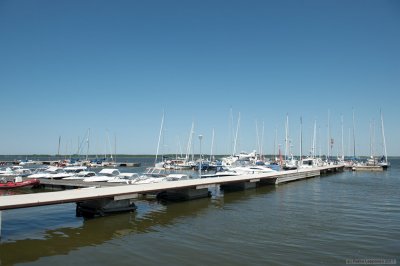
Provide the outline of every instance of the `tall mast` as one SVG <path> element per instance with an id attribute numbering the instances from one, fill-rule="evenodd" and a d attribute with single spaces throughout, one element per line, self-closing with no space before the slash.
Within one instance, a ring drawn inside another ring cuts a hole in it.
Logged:
<path id="1" fill-rule="evenodd" d="M 77 151 L 77 155 L 79 158 L 80 152 L 80 138 L 78 135 L 78 144 L 77 142 L 78 146 L 76 147 L 78 147 Z"/>
<path id="2" fill-rule="evenodd" d="M 210 160 L 213 161 L 213 153 L 214 139 L 214 129 L 213 127 L 212 134 L 211 149 L 210 156 Z"/>
<path id="3" fill-rule="evenodd" d="M 322 158 L 322 144 L 321 146 L 320 142 L 322 143 L 321 139 L 319 142 L 317 138 L 317 142 L 316 146 L 317 148 L 319 144 L 319 148 L 318 157 Z M 318 137 L 321 138 L 321 126 L 319 126 L 318 129 Z"/>
<path id="4" fill-rule="evenodd" d="M 86 156 L 86 160 L 88 160 L 89 146 L 90 131 L 90 127 L 88 130 L 87 139 L 86 138 L 87 144 L 87 149 Z"/>
<path id="5" fill-rule="evenodd" d="M 373 120 L 372 123 L 372 156 L 375 156 L 375 120 Z"/>
<path id="6" fill-rule="evenodd" d="M 348 152 L 348 156 L 350 156 L 351 152 L 351 129 L 349 126 L 348 130 L 349 128 L 348 133 L 348 143 L 347 141 L 348 148 L 347 146 Z"/>
<path id="7" fill-rule="evenodd" d="M 164 115 L 164 110 L 163 113 L 161 123 L 159 134 L 157 149 L 156 153 L 155 162 L 156 164 L 157 162 L 159 152 L 159 148 L 161 140 L 162 131 L 163 131 Z"/>
<path id="8" fill-rule="evenodd" d="M 354 107 L 353 109 L 353 156 L 355 160 L 356 156 L 356 148 L 355 133 L 355 122 Z"/>
<path id="9" fill-rule="evenodd" d="M 372 129 L 372 123 L 370 120 L 370 158 L 374 157 L 373 156 L 372 139 L 372 134 L 373 136 Z"/>
<path id="10" fill-rule="evenodd" d="M 234 148 L 233 155 L 237 154 L 236 153 L 237 143 L 238 134 L 240 123 L 240 112 L 239 112 L 237 125 L 235 137 L 234 144 Z"/>
<path id="11" fill-rule="evenodd" d="M 386 142 L 384 128 L 383 115 L 381 110 L 380 109 L 381 121 L 381 126 L 382 132 L 383 142 L 384 150 L 385 162 L 387 162 L 387 155 Z"/>
<path id="12" fill-rule="evenodd" d="M 302 138 L 303 140 L 302 131 L 302 116 L 300 116 L 300 162 L 302 159 Z"/>
<path id="13" fill-rule="evenodd" d="M 327 160 L 329 161 L 330 160 L 331 152 L 331 144 L 330 129 L 330 111 L 328 108 L 328 126 L 327 124 L 328 132 L 327 131 L 328 139 L 328 147 L 327 158 L 328 156 Z"/>
<path id="14" fill-rule="evenodd" d="M 264 149 L 263 151 L 264 141 L 264 120 L 263 122 L 262 132 L 261 141 L 261 146 L 260 157 L 262 158 L 259 158 L 263 160 L 263 153 Z"/>
<path id="15" fill-rule="evenodd" d="M 344 161 L 344 128 L 343 115 L 341 115 L 341 153 L 342 161 Z"/>
<path id="16" fill-rule="evenodd" d="M 108 130 L 106 130 L 106 134 L 105 145 L 105 149 L 104 158 L 107 159 L 107 145 L 108 147 L 107 142 L 108 134 Z"/>
<path id="17" fill-rule="evenodd" d="M 190 154 L 191 153 L 192 141 L 194 129 L 194 122 L 192 122 L 191 130 L 190 130 L 187 146 L 186 150 L 186 154 L 185 159 L 188 160 L 189 160 Z"/>
<path id="18" fill-rule="evenodd" d="M 235 134 L 234 129 L 233 112 L 231 107 L 230 109 L 230 118 L 229 123 L 230 127 L 229 130 L 230 131 L 229 136 L 230 134 L 229 143 L 229 151 L 233 157 L 234 155 L 234 136 Z"/>
<path id="19" fill-rule="evenodd" d="M 256 119 L 256 132 L 257 144 L 257 148 L 260 155 L 261 153 L 261 148 L 259 135 L 258 128 L 258 122 Z"/>
<path id="20" fill-rule="evenodd" d="M 117 144 L 116 135 L 114 132 L 114 148 L 115 160 L 115 164 L 117 161 Z"/>
<path id="21" fill-rule="evenodd" d="M 110 140 L 110 138 L 108 130 L 107 131 L 107 137 L 108 143 L 110 150 L 110 158 L 112 162 L 114 160 L 113 156 L 112 147 Z"/>
<path id="22" fill-rule="evenodd" d="M 60 150 L 61 140 L 61 136 L 59 136 L 58 147 L 57 157 L 59 158 L 60 154 Z"/>
<path id="23" fill-rule="evenodd" d="M 313 136 L 312 147 L 312 158 L 315 158 L 316 156 L 316 132 L 317 134 L 316 129 L 316 121 L 315 119 L 314 124 Z"/>
<path id="24" fill-rule="evenodd" d="M 289 146 L 288 148 L 288 132 L 289 128 L 288 130 L 289 125 L 288 122 L 289 124 L 288 113 L 286 117 L 285 133 L 285 153 L 284 155 L 285 161 L 287 160 L 288 150 Z"/>
<path id="25" fill-rule="evenodd" d="M 276 154 L 277 141 L 277 128 L 275 128 L 275 132 L 274 147 L 274 156 L 276 159 L 277 153 Z"/>

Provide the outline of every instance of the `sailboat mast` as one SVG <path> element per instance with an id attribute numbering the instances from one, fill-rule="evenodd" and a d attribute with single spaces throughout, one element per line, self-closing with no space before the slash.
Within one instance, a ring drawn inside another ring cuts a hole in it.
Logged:
<path id="1" fill-rule="evenodd" d="M 348 140 L 347 144 L 348 146 L 347 148 L 348 152 L 347 153 L 349 157 L 351 153 L 351 129 L 349 126 L 348 131 Z"/>
<path id="2" fill-rule="evenodd" d="M 382 111 L 380 111 L 381 117 L 381 127 L 382 131 L 383 143 L 384 148 L 385 162 L 387 162 L 387 155 L 386 142 L 384 128 L 383 116 Z"/>
<path id="3" fill-rule="evenodd" d="M 213 127 L 212 134 L 211 148 L 210 155 L 210 161 L 213 161 L 213 154 L 214 140 L 214 129 Z"/>
<path id="4" fill-rule="evenodd" d="M 87 143 L 87 147 L 86 158 L 86 162 L 88 160 L 89 146 L 90 131 L 90 127 L 88 130 L 87 140 L 86 138 Z"/>
<path id="5" fill-rule="evenodd" d="M 117 163 L 117 142 L 116 135 L 114 132 L 114 149 L 115 159 L 115 163 Z"/>
<path id="6" fill-rule="evenodd" d="M 328 162 L 330 160 L 331 152 L 331 147 L 330 126 L 330 111 L 328 108 L 328 123 L 327 127 L 328 131 L 327 133 L 328 139 L 328 145 L 327 158 Z"/>
<path id="7" fill-rule="evenodd" d="M 61 136 L 59 136 L 58 147 L 57 157 L 59 158 L 60 154 L 60 150 L 61 140 Z"/>
<path id="8" fill-rule="evenodd" d="M 353 110 L 353 157 L 355 160 L 356 156 L 356 148 L 355 133 L 355 121 L 354 108 Z"/>
<path id="9" fill-rule="evenodd" d="M 344 159 L 344 124 L 343 115 L 341 115 L 341 152 L 342 162 Z"/>
<path id="10" fill-rule="evenodd" d="M 372 156 L 375 156 L 375 120 L 373 120 L 372 123 L 372 134 L 373 132 L 372 139 Z"/>
<path id="11" fill-rule="evenodd" d="M 239 111 L 237 126 L 235 135 L 234 146 L 233 155 L 237 154 L 236 153 L 237 143 L 238 134 L 240 123 L 240 113 Z"/>
<path id="12" fill-rule="evenodd" d="M 263 161 L 264 158 L 263 153 L 264 149 L 263 151 L 264 141 L 264 120 L 263 122 L 262 132 L 261 141 L 261 147 L 260 156 Z"/>
<path id="13" fill-rule="evenodd" d="M 317 154 L 316 149 L 316 121 L 315 119 L 314 124 L 313 136 L 312 147 L 312 158 L 315 158 L 316 156 L 316 152 Z"/>
<path id="14" fill-rule="evenodd" d="M 370 120 L 370 158 L 374 157 L 373 156 L 372 145 L 372 123 Z"/>
<path id="15" fill-rule="evenodd" d="M 289 126 L 288 123 L 289 123 L 288 120 L 288 113 L 286 117 L 285 133 L 285 152 L 284 157 L 286 162 L 287 158 L 288 150 L 288 129 L 289 131 L 288 126 Z"/>
<path id="16" fill-rule="evenodd" d="M 276 159 L 277 153 L 276 154 L 277 141 L 277 128 L 275 128 L 275 132 L 274 147 L 274 156 Z"/>
<path id="17" fill-rule="evenodd" d="M 163 113 L 161 123 L 159 134 L 158 143 L 156 152 L 155 163 L 157 163 L 158 156 L 159 152 L 159 148 L 161 140 L 161 136 L 163 128 L 164 118 L 164 111 Z"/>
<path id="18" fill-rule="evenodd" d="M 194 131 L 194 122 L 192 122 L 191 131 L 190 129 L 189 137 L 187 145 L 185 158 L 188 162 L 190 156 L 192 144 L 192 140 Z"/>
<path id="19" fill-rule="evenodd" d="M 256 119 L 256 133 L 257 143 L 257 147 L 259 154 L 261 154 L 261 150 L 260 141 L 258 129 L 258 122 Z"/>
<path id="20" fill-rule="evenodd" d="M 107 131 L 107 137 L 108 143 L 110 150 L 110 158 L 112 162 L 114 160 L 113 156 L 112 147 L 110 140 L 110 138 L 108 130 Z"/>
<path id="21" fill-rule="evenodd" d="M 303 140 L 302 131 L 302 116 L 300 116 L 300 159 L 299 159 L 301 162 L 302 158 L 302 138 Z"/>

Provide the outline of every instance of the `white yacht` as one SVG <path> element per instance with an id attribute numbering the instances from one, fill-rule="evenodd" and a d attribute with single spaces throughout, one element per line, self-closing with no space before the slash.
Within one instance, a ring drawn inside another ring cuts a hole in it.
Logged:
<path id="1" fill-rule="evenodd" d="M 63 168 L 55 167 L 50 167 L 45 169 L 41 168 L 37 169 L 33 174 L 27 176 L 27 178 L 36 178 L 55 179 L 61 179 L 66 177 L 70 177 L 74 175 L 73 173 L 69 173 L 65 172 Z"/>
<path id="2" fill-rule="evenodd" d="M 118 169 L 102 169 L 98 174 L 98 175 L 85 178 L 85 179 L 82 180 L 85 182 L 106 182 L 120 175 L 120 173 Z"/>
<path id="3" fill-rule="evenodd" d="M 167 181 L 173 181 L 186 180 L 191 178 L 188 175 L 184 174 L 168 174 L 165 170 L 165 169 L 152 167 L 147 169 L 148 170 L 136 179 L 130 182 L 132 183 L 129 184 L 144 184 L 157 183 Z"/>
<path id="4" fill-rule="evenodd" d="M 122 183 L 131 184 L 131 182 L 139 178 L 139 175 L 136 173 L 130 173 L 128 174 L 122 174 L 113 178 L 113 179 L 108 180 L 107 182 L 112 183 Z"/>
<path id="5" fill-rule="evenodd" d="M 131 173 L 119 173 L 121 172 L 117 169 L 113 168 L 114 169 L 102 169 L 98 174 L 98 175 L 85 178 L 85 179 L 82 180 L 85 182 L 107 182 L 114 179 L 117 179 L 125 177 L 130 177 L 135 174 Z"/>
<path id="6" fill-rule="evenodd" d="M 216 177 L 231 176 L 248 175 L 253 174 L 257 174 L 272 173 L 277 171 L 265 166 L 252 165 L 248 165 L 246 166 L 242 166 L 224 167 L 220 167 L 218 171 L 214 174 L 210 174 L 202 175 L 201 178 Z"/>
<path id="7" fill-rule="evenodd" d="M 302 159 L 300 163 L 299 168 L 312 168 L 317 167 L 322 165 L 322 161 L 320 160 L 322 159 L 309 157 L 307 158 Z"/>
<path id="8" fill-rule="evenodd" d="M 96 173 L 93 171 L 81 171 L 77 173 L 74 176 L 63 178 L 63 180 L 82 180 L 86 178 L 96 176 Z"/>

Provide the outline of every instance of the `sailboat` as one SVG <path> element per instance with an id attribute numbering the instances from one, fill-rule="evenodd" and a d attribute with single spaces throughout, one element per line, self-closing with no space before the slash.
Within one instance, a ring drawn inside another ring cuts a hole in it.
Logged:
<path id="1" fill-rule="evenodd" d="M 383 169 L 387 169 L 390 165 L 390 162 L 388 162 L 387 157 L 386 141 L 385 137 L 384 128 L 383 116 L 382 111 L 380 111 L 381 119 L 381 126 L 383 142 L 384 154 L 381 159 L 377 164 L 383 167 Z"/>
<path id="2" fill-rule="evenodd" d="M 285 134 L 285 161 L 283 167 L 284 170 L 293 170 L 298 168 L 298 165 L 297 160 L 295 160 L 293 155 L 291 151 L 291 140 L 287 137 L 289 137 L 289 122 L 288 113 L 286 117 Z M 290 154 L 290 158 L 289 156 Z"/>
<path id="3" fill-rule="evenodd" d="M 154 164 L 156 168 L 163 168 L 165 162 L 163 161 L 164 157 L 161 161 L 162 162 L 158 162 L 159 149 L 161 140 L 162 132 L 163 132 L 164 116 L 164 111 L 163 113 L 161 123 L 159 135 L 157 148 L 156 155 L 155 159 Z"/>

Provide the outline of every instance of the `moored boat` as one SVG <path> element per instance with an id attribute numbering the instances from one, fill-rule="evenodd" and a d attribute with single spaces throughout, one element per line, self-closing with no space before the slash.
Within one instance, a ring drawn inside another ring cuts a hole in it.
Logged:
<path id="1" fill-rule="evenodd" d="M 40 181 L 37 179 L 31 179 L 23 181 L 22 180 L 21 178 L 16 178 L 15 181 L 8 181 L 4 179 L 3 178 L 0 182 L 0 189 L 9 189 L 25 187 L 31 187 L 36 186 L 40 184 Z"/>

